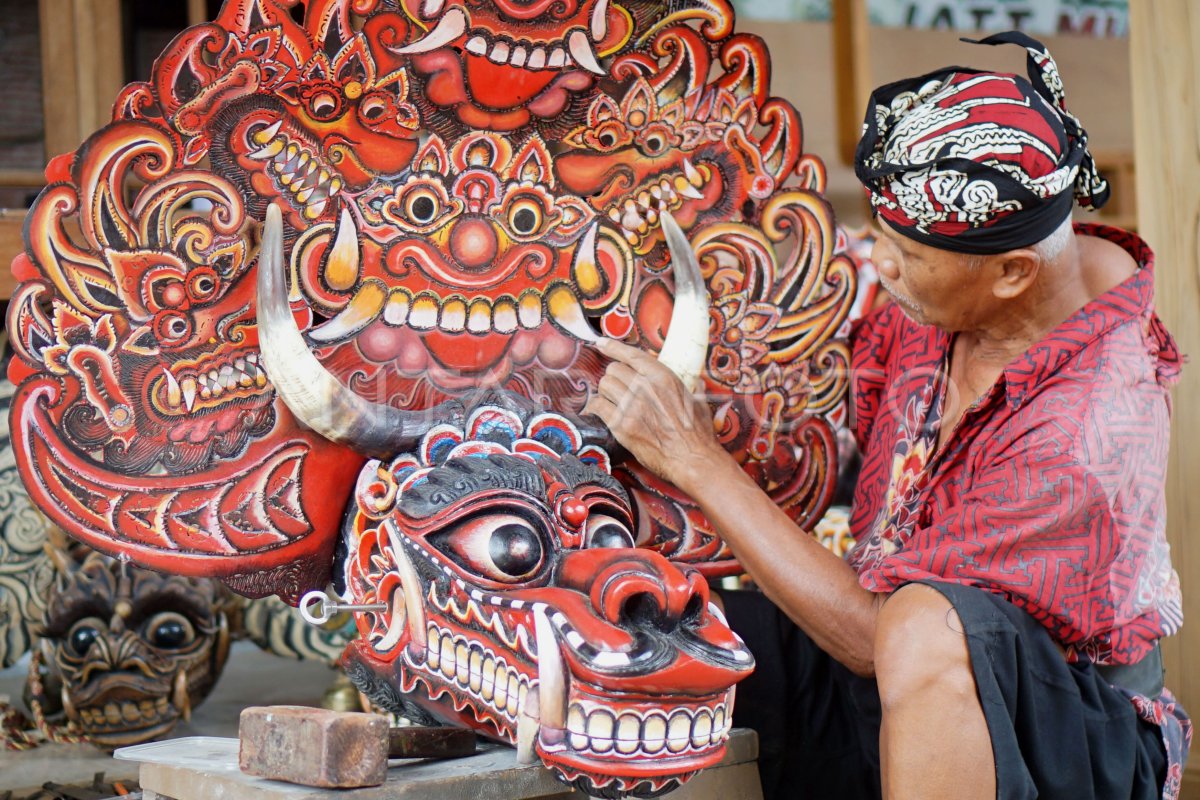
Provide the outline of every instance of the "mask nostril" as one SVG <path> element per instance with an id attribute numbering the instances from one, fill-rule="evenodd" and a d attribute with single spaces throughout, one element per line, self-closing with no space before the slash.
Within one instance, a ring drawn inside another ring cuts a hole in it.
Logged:
<path id="1" fill-rule="evenodd" d="M 699 594 L 694 594 L 685 606 L 681 619 L 682 625 L 689 627 L 694 627 L 698 625 L 705 610 L 703 600 Z"/>
<path id="2" fill-rule="evenodd" d="M 635 628 L 645 628 L 652 627 L 665 631 L 669 631 L 675 627 L 674 622 L 668 618 L 661 608 L 657 599 L 649 593 L 639 593 L 631 596 L 624 601 L 621 608 L 621 615 L 622 621 Z"/>

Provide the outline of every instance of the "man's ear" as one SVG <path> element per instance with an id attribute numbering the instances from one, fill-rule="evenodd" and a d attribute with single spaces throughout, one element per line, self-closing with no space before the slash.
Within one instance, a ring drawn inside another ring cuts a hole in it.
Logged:
<path id="1" fill-rule="evenodd" d="M 993 295 L 999 299 L 1012 299 L 1020 295 L 1032 285 L 1038 276 L 1041 265 L 1041 258 L 1037 252 L 1030 248 L 1022 248 L 1003 253 L 997 258 L 998 264 L 997 276 L 993 284 Z"/>

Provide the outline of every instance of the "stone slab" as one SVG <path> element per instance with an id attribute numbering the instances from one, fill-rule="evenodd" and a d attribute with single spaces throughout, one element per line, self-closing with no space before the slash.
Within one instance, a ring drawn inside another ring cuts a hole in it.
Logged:
<path id="1" fill-rule="evenodd" d="M 449 761 L 391 760 L 386 782 L 382 786 L 358 789 L 328 790 L 294 785 L 245 775 L 238 768 L 237 740 L 176 740 L 118 750 L 120 757 L 142 759 L 140 786 L 166 800 L 293 800 L 507 800 L 585 800 L 579 792 L 569 792 L 541 765 L 518 766 L 513 748 L 485 743 L 476 756 Z M 724 761 L 666 797 L 678 800 L 762 800 L 756 768 L 757 738 L 751 730 L 733 730 Z"/>

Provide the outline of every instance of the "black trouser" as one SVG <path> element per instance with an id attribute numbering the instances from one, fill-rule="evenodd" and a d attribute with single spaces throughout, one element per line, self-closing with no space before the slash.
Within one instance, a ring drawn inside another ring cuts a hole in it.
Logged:
<path id="1" fill-rule="evenodd" d="M 931 582 L 954 606 L 965 628 L 976 683 L 992 740 L 999 800 L 1081 800 L 1158 800 L 1167 763 L 1159 731 L 1138 718 L 1129 699 L 1108 684 L 1091 664 L 1068 664 L 1041 624 L 999 596 L 976 588 Z M 756 671 L 738 686 L 733 724 L 758 731 L 760 742 L 759 766 L 765 800 L 808 800 L 880 797 L 879 736 L 881 714 L 876 681 L 856 676 L 823 651 L 758 592 L 723 592 L 727 618 L 756 656 Z"/>

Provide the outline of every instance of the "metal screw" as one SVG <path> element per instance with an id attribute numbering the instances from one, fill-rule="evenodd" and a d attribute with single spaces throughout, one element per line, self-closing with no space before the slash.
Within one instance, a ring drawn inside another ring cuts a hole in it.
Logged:
<path id="1" fill-rule="evenodd" d="M 354 604 L 340 603 L 321 590 L 314 590 L 305 594 L 301 599 L 299 609 L 302 617 L 312 625 L 321 625 L 329 621 L 335 613 L 343 611 L 385 611 L 388 607 L 386 603 L 363 604 Z"/>

